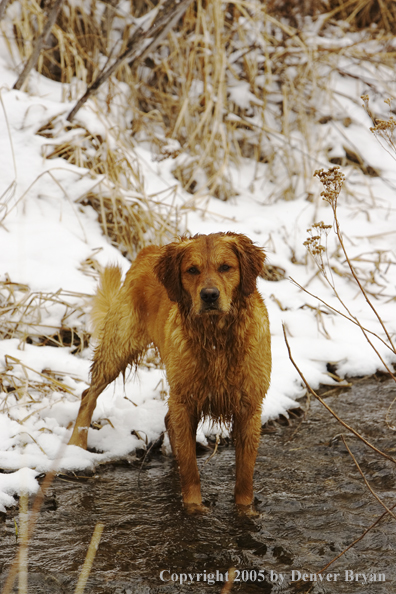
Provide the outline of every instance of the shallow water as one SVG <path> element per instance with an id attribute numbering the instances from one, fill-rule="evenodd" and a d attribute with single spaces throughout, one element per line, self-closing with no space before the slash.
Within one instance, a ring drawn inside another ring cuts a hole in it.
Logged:
<path id="1" fill-rule="evenodd" d="M 255 475 L 256 508 L 261 516 L 250 518 L 239 515 L 233 504 L 234 470 L 234 451 L 232 447 L 221 448 L 201 472 L 204 501 L 211 509 L 209 516 L 188 516 L 182 509 L 178 473 L 172 460 L 156 452 L 140 472 L 134 463 L 100 467 L 92 478 L 58 477 L 53 483 L 43 506 L 34 537 L 29 548 L 29 594 L 73 593 L 96 522 L 106 524 L 85 592 L 99 594 L 220 593 L 223 583 L 221 579 L 232 565 L 241 572 L 231 592 L 268 593 L 307 591 L 312 584 L 314 593 L 388 593 L 395 590 L 396 574 L 394 567 L 396 548 L 395 520 L 386 518 L 325 572 L 324 582 L 310 581 L 310 574 L 317 572 L 364 532 L 384 510 L 369 492 L 339 436 L 348 432 L 316 401 L 312 401 L 305 419 L 294 418 L 289 424 L 281 420 L 266 428 L 261 440 Z M 395 434 L 385 423 L 386 410 L 396 396 L 395 382 L 372 379 L 355 382 L 350 390 L 333 391 L 324 399 L 339 415 L 378 447 L 392 455 L 396 453 Z M 373 489 L 390 506 L 395 503 L 395 465 L 375 453 L 353 436 L 348 443 Z M 17 510 L 10 510 L 0 528 L 0 584 L 4 579 L 17 547 L 14 522 Z M 307 574 L 307 582 L 297 583 L 299 574 Z M 363 574 L 376 580 L 365 584 Z M 202 469 L 206 455 L 198 459 Z"/>

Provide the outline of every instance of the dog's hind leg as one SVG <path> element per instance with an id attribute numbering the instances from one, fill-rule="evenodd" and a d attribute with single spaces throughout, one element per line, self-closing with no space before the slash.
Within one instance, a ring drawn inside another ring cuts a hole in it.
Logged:
<path id="1" fill-rule="evenodd" d="M 172 426 L 170 419 L 170 415 L 169 410 L 165 417 L 165 426 L 168 434 L 169 440 L 171 446 L 172 452 L 174 458 L 177 459 L 177 454 L 175 442 L 175 438 Z"/>
<path id="2" fill-rule="evenodd" d="M 128 364 L 136 364 L 150 341 L 145 328 L 139 319 L 139 315 L 130 302 L 125 304 L 121 300 L 117 300 L 110 309 L 106 317 L 100 337 L 100 341 L 95 351 L 91 373 L 91 386 L 83 392 L 80 407 L 73 432 L 68 445 L 76 445 L 86 450 L 88 432 L 97 399 L 106 386 L 116 379 L 120 373 L 124 373 Z"/>

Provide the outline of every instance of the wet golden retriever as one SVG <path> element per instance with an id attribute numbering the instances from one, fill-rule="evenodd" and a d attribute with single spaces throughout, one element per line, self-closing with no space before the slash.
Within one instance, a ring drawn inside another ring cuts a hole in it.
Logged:
<path id="1" fill-rule="evenodd" d="M 206 417 L 231 425 L 236 451 L 236 472 L 235 503 L 241 506 L 250 506 L 253 499 L 253 473 L 260 434 L 262 403 L 270 383 L 271 361 L 269 322 L 265 305 L 256 287 L 256 279 L 262 269 L 265 256 L 263 251 L 244 235 L 229 232 L 183 238 L 163 247 L 151 246 L 141 250 L 121 285 L 121 270 L 117 267 L 106 268 L 101 278 L 101 283 L 93 303 L 92 317 L 98 344 L 94 354 L 90 387 L 84 391 L 76 423 L 69 443 L 86 449 L 88 430 L 97 399 L 102 390 L 130 365 L 136 365 L 149 345 L 154 344 L 164 363 L 170 388 L 169 409 L 165 419 L 173 454 L 178 462 L 183 500 L 189 510 L 203 509 L 196 457 L 196 431 L 199 421 Z"/>

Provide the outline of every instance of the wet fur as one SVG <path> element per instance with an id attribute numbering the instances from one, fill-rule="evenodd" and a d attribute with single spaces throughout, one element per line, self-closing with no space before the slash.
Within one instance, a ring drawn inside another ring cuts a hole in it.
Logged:
<path id="1" fill-rule="evenodd" d="M 185 238 L 162 247 L 151 246 L 141 250 L 121 285 L 121 273 L 117 267 L 106 268 L 93 303 L 92 320 L 98 342 L 91 371 L 91 385 L 83 394 L 80 408 L 70 444 L 86 448 L 88 431 L 97 398 L 104 388 L 131 364 L 136 365 L 149 345 L 154 344 L 164 362 L 170 388 L 169 409 L 165 419 L 173 453 L 178 461 L 183 499 L 186 505 L 202 505 L 200 482 L 195 453 L 196 430 L 199 421 L 204 417 L 231 424 L 236 450 L 236 473 L 235 502 L 241 505 L 250 505 L 253 498 L 253 472 L 260 435 L 262 402 L 269 386 L 271 367 L 270 338 L 267 310 L 256 288 L 256 280 L 263 267 L 265 253 L 242 234 L 218 233 Z M 214 291 L 219 298 L 209 302 L 206 293 Z"/>

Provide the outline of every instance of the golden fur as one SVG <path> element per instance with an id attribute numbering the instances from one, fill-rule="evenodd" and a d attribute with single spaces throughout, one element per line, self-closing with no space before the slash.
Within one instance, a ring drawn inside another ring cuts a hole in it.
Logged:
<path id="1" fill-rule="evenodd" d="M 94 334 L 100 340 L 94 354 L 91 385 L 84 393 L 70 444 L 86 448 L 88 429 L 97 399 L 102 390 L 130 365 L 136 364 L 149 345 L 155 344 L 165 365 L 170 388 L 169 409 L 165 419 L 173 453 L 178 461 L 183 499 L 186 506 L 202 508 L 200 484 L 195 452 L 196 430 L 201 418 L 208 417 L 221 422 L 231 423 L 236 450 L 236 473 L 235 502 L 241 506 L 251 505 L 253 497 L 253 472 L 260 435 L 262 402 L 269 386 L 271 367 L 270 336 L 267 310 L 256 288 L 256 279 L 262 269 L 265 256 L 263 250 L 255 246 L 246 236 L 233 233 L 216 233 L 185 238 L 162 247 L 151 246 L 141 250 L 121 285 L 121 273 L 117 267 L 106 268 L 93 304 L 92 315 Z"/>

